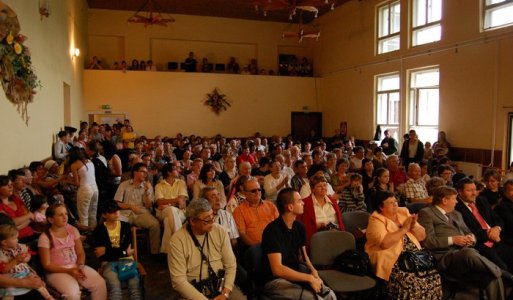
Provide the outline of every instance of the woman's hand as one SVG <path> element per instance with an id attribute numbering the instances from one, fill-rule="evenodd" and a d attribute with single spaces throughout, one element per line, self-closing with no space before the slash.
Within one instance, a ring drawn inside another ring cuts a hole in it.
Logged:
<path id="1" fill-rule="evenodd" d="M 319 293 L 322 287 L 322 280 L 318 277 L 313 276 L 315 275 L 311 275 L 312 277 L 309 283 L 312 288 L 315 292 L 315 293 Z"/>

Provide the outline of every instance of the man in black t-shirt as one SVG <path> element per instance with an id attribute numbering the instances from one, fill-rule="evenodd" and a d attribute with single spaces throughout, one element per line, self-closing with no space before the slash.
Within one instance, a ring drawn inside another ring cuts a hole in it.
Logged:
<path id="1" fill-rule="evenodd" d="M 276 203 L 281 217 L 268 224 L 264 231 L 262 241 L 262 246 L 264 255 L 263 270 L 263 276 L 266 283 L 264 287 L 264 295 L 273 299 L 320 299 L 336 299 L 335 294 L 330 290 L 323 287 L 323 283 L 307 255 L 305 246 L 306 242 L 306 236 L 304 225 L 296 220 L 296 216 L 303 213 L 303 202 L 300 197 L 299 193 L 290 188 L 285 188 L 279 192 Z M 322 297 L 319 294 L 321 290 L 324 292 Z"/>

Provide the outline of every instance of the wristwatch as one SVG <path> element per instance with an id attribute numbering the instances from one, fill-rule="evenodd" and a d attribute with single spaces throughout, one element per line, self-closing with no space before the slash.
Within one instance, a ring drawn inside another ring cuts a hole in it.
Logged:
<path id="1" fill-rule="evenodd" d="M 229 292 L 225 292 L 224 291 L 223 296 L 225 296 L 226 299 L 230 299 L 230 293 Z"/>

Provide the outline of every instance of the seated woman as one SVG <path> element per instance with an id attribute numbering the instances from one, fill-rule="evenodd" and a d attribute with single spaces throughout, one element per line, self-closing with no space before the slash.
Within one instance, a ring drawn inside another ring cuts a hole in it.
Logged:
<path id="1" fill-rule="evenodd" d="M 215 187 L 218 191 L 220 196 L 221 202 L 221 207 L 225 207 L 227 202 L 224 190 L 224 186 L 220 180 L 216 178 L 216 174 L 213 165 L 207 162 L 201 169 L 198 179 L 193 186 L 193 200 L 200 198 L 202 189 L 207 186 L 211 186 Z"/>
<path id="2" fill-rule="evenodd" d="M 224 161 L 224 168 L 223 172 L 219 175 L 219 178 L 223 184 L 225 188 L 225 194 L 229 194 L 229 187 L 231 182 L 238 174 L 236 166 L 236 160 L 234 156 L 225 156 Z"/>
<path id="3" fill-rule="evenodd" d="M 265 199 L 271 200 L 271 201 L 275 202 L 279 191 L 284 188 L 288 187 L 289 177 L 281 172 L 281 163 L 276 160 L 271 163 L 271 173 L 265 176 L 264 177 L 264 181 Z"/>
<path id="4" fill-rule="evenodd" d="M 297 216 L 297 219 L 303 223 L 305 227 L 307 240 L 307 246 L 311 238 L 317 231 L 336 229 L 340 230 L 344 230 L 344 222 L 343 224 L 341 213 L 337 204 L 337 200 L 327 195 L 327 179 L 323 176 L 313 176 L 310 181 L 310 185 L 312 189 L 312 193 L 307 197 L 303 199 L 304 205 L 304 210 L 303 214 Z"/>
<path id="5" fill-rule="evenodd" d="M 3 213 L 9 216 L 14 222 L 19 232 L 19 238 L 21 243 L 28 243 L 38 238 L 38 234 L 30 227 L 30 223 L 34 220 L 34 214 L 27 209 L 22 200 L 18 197 L 13 196 L 13 186 L 11 181 L 8 176 L 0 175 L 0 213 Z"/>
<path id="6" fill-rule="evenodd" d="M 135 252 L 131 247 L 131 224 L 119 220 L 119 207 L 116 201 L 108 201 L 105 206 L 102 216 L 105 221 L 97 226 L 94 231 L 94 240 L 95 254 L 102 262 L 102 275 L 106 281 L 108 289 L 108 299 L 113 300 L 121 300 L 122 296 L 121 283 L 116 272 L 114 271 L 112 262 L 116 262 L 120 260 L 127 259 L 132 260 L 132 256 Z M 141 299 L 140 283 L 139 276 L 137 275 L 127 280 L 129 299 L 134 300 Z"/>
<path id="7" fill-rule="evenodd" d="M 338 193 L 342 191 L 348 184 L 349 186 L 349 177 L 346 172 L 349 167 L 349 162 L 347 159 L 344 158 L 340 159 L 336 162 L 336 170 L 337 172 L 331 176 L 331 182 L 334 190 Z"/>
<path id="8" fill-rule="evenodd" d="M 233 214 L 233 212 L 237 206 L 245 200 L 245 197 L 243 193 L 243 186 L 249 177 L 244 175 L 240 175 L 237 179 L 234 186 L 235 193 L 229 198 L 226 206 L 226 210 Z"/>
<path id="9" fill-rule="evenodd" d="M 417 251 L 421 249 L 420 242 L 424 240 L 426 236 L 425 230 L 417 221 L 417 216 L 409 214 L 407 208 L 398 207 L 398 202 L 393 193 L 386 191 L 378 192 L 374 206 L 376 209 L 370 217 L 366 233 L 367 241 L 365 245 L 365 250 L 368 254 L 374 271 L 377 277 L 387 282 L 387 292 L 390 299 L 442 299 L 441 279 L 435 268 L 423 274 L 406 272 L 400 269 L 398 261 L 400 255 L 404 250 Z"/>
<path id="10" fill-rule="evenodd" d="M 85 254 L 78 230 L 74 227 L 68 224 L 68 216 L 66 208 L 63 204 L 53 204 L 46 210 L 46 215 L 49 225 L 47 229 L 40 237 L 38 243 L 40 257 L 42 266 L 46 272 L 46 282 L 60 292 L 65 299 L 77 300 L 81 300 L 81 286 L 89 290 L 93 300 L 103 300 L 107 299 L 107 290 L 105 281 L 95 270 L 90 267 L 85 265 Z"/>

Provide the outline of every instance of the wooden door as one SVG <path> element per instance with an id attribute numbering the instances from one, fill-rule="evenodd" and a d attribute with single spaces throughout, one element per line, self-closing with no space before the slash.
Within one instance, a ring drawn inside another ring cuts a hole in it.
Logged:
<path id="1" fill-rule="evenodd" d="M 322 112 L 291 112 L 291 134 L 294 140 L 307 141 L 319 141 L 322 137 Z"/>

